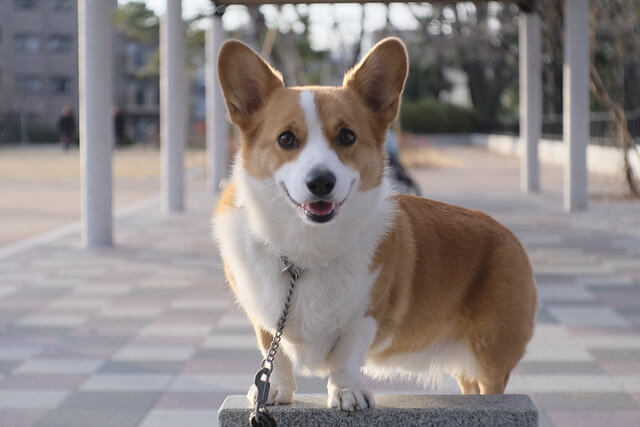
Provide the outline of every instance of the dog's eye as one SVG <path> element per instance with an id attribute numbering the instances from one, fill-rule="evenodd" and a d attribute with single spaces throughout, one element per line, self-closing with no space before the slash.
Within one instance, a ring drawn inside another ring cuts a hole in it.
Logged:
<path id="1" fill-rule="evenodd" d="M 298 147 L 298 141 L 295 135 L 290 131 L 285 131 L 279 135 L 278 140 L 278 145 L 282 148 L 286 150 L 290 150 L 294 149 Z"/>
<path id="2" fill-rule="evenodd" d="M 342 128 L 339 132 L 337 140 L 338 140 L 339 145 L 347 147 L 353 145 L 356 141 L 356 136 L 352 130 L 346 128 Z"/>

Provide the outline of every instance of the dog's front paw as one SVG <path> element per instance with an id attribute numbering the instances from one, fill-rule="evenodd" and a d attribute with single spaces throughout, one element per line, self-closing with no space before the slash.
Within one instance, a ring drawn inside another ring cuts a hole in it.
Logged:
<path id="1" fill-rule="evenodd" d="M 347 411 L 353 411 L 375 407 L 375 401 L 372 393 L 363 387 L 339 387 L 331 386 L 328 390 L 328 406 L 332 408 L 338 408 Z"/>
<path id="2" fill-rule="evenodd" d="M 295 390 L 293 387 L 282 385 L 271 384 L 267 401 L 267 405 L 282 405 L 291 403 L 293 399 L 293 395 Z M 252 385 L 247 393 L 247 397 L 251 405 L 255 405 L 256 400 L 257 396 L 257 387 L 254 385 Z"/>

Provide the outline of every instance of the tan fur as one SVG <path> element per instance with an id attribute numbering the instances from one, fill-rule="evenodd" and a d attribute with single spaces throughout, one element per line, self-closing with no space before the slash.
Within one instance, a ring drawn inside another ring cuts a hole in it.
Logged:
<path id="1" fill-rule="evenodd" d="M 235 189 L 234 184 L 230 183 L 226 185 L 221 194 L 216 205 L 215 215 L 219 215 L 227 212 L 235 208 Z"/>
<path id="2" fill-rule="evenodd" d="M 475 393 L 491 394 L 503 392 L 510 372 L 523 355 L 526 344 L 531 339 L 536 308 L 536 294 L 533 275 L 527 256 L 519 242 L 511 232 L 483 213 L 427 199 L 401 195 L 397 197 L 399 205 L 393 230 L 379 246 L 371 269 L 381 271 L 372 293 L 368 314 L 374 317 L 378 323 L 379 331 L 372 349 L 389 336 L 394 336 L 390 346 L 368 356 L 379 363 L 396 354 L 419 351 L 437 340 L 451 338 L 468 343 L 480 364 L 481 372 L 476 381 L 458 377 L 461 390 L 464 394 Z M 220 198 L 217 209 L 218 214 L 234 208 L 234 188 L 229 184 Z M 262 350 L 268 348 L 272 336 L 254 323 Z M 224 269 L 231 286 L 235 288 L 231 274 Z"/>
<path id="3" fill-rule="evenodd" d="M 269 177 L 286 162 L 294 161 L 306 142 L 307 132 L 303 111 L 298 102 L 300 91 L 307 90 L 314 91 L 318 115 L 322 118 L 324 134 L 342 161 L 360 172 L 360 191 L 368 190 L 380 184 L 384 167 L 384 153 L 380 148 L 384 142 L 389 123 L 395 118 L 408 67 L 404 45 L 398 39 L 389 39 L 374 50 L 346 75 L 342 87 L 303 87 L 285 88 L 279 73 L 271 67 L 246 45 L 236 41 L 228 41 L 221 47 L 219 66 L 220 83 L 224 93 L 231 121 L 237 125 L 241 132 L 241 153 L 244 166 L 251 176 L 257 179 Z M 292 131 L 299 141 L 299 149 L 289 151 L 278 148 L 277 143 L 278 135 L 287 130 Z M 339 132 L 344 126 L 356 133 L 357 143 L 350 147 L 340 147 L 336 141 Z M 383 61 L 384 55 L 393 57 L 393 61 Z"/>
<path id="4" fill-rule="evenodd" d="M 343 86 L 353 89 L 364 100 L 378 123 L 388 124 L 397 116 L 400 100 L 399 95 L 403 90 L 408 70 L 408 56 L 405 46 L 399 39 L 388 38 L 375 45 L 368 53 L 353 69 L 346 73 L 343 82 Z"/>
<path id="5" fill-rule="evenodd" d="M 214 213 L 214 217 L 234 210 L 236 207 L 235 203 L 236 197 L 235 186 L 231 183 L 226 185 L 218 199 L 215 209 Z M 231 272 L 228 265 L 224 263 L 224 268 L 225 276 L 233 291 L 237 294 L 237 287 L 235 281 Z"/>
<path id="6" fill-rule="evenodd" d="M 383 123 L 375 121 L 364 103 L 354 90 L 348 88 L 313 88 L 316 100 L 318 114 L 323 124 L 323 129 L 325 136 L 343 163 L 357 170 L 360 174 L 360 190 L 364 191 L 380 185 L 384 168 L 384 153 L 378 148 L 384 143 L 386 135 L 386 127 Z M 357 142 L 349 147 L 342 147 L 337 144 L 338 133 L 343 126 L 350 129 L 357 135 Z"/>
<path id="7" fill-rule="evenodd" d="M 397 198 L 399 210 L 393 231 L 379 247 L 372 269 L 381 269 L 371 300 L 369 312 L 382 326 L 373 347 L 387 336 L 394 336 L 390 346 L 378 353 L 369 356 L 380 363 L 394 354 L 418 351 L 439 340 L 450 339 L 466 342 L 480 363 L 479 387 L 482 393 L 502 393 L 511 370 L 523 355 L 533 330 L 536 307 L 536 294 L 532 269 L 525 251 L 513 234 L 486 214 L 439 202 L 400 194 Z M 473 382 L 463 381 L 460 388 L 464 392 L 472 392 L 476 389 Z"/>
<path id="8" fill-rule="evenodd" d="M 305 144 L 307 135 L 306 125 L 304 119 L 304 113 L 299 103 L 299 91 L 292 89 L 278 88 L 265 104 L 265 108 L 255 113 L 253 117 L 244 128 L 241 128 L 241 152 L 243 163 L 250 175 L 257 179 L 263 179 L 274 174 L 285 162 L 294 161 Z M 299 148 L 294 150 L 284 150 L 278 147 L 277 142 L 279 135 L 287 130 L 292 131 L 299 140 Z"/>
<path id="9" fill-rule="evenodd" d="M 215 214 L 213 215 L 220 215 L 229 212 L 236 208 L 235 203 L 235 186 L 230 182 L 223 190 L 216 205 Z M 246 313 L 253 326 L 260 347 L 263 353 L 267 351 L 273 338 L 272 334 L 262 328 L 252 317 L 250 313 Z M 224 268 L 225 276 L 231 288 L 235 292 L 237 292 L 237 286 L 234 278 L 227 264 L 224 264 Z"/>
<path id="10" fill-rule="evenodd" d="M 378 333 L 368 357 L 381 364 L 391 356 L 421 350 L 438 340 L 451 339 L 466 343 L 480 364 L 478 378 L 457 378 L 463 393 L 502 393 L 512 369 L 521 357 L 532 334 L 536 307 L 536 295 L 533 274 L 526 252 L 511 232 L 485 214 L 422 198 L 401 195 L 396 197 L 398 207 L 391 231 L 378 246 L 370 270 L 380 272 L 371 294 L 368 314 L 377 320 Z M 307 131 L 303 111 L 299 103 L 299 91 L 313 90 L 324 134 L 342 162 L 360 171 L 360 191 L 380 186 L 383 176 L 385 131 L 396 115 L 408 67 L 405 47 L 398 39 L 387 39 L 379 44 L 346 76 L 342 87 L 318 87 L 284 88 L 280 75 L 248 47 L 238 42 L 227 42 L 221 49 L 219 65 L 220 80 L 231 119 L 240 129 L 242 141 L 241 154 L 244 168 L 255 178 L 268 178 L 285 163 L 294 160 L 300 150 L 283 150 L 277 146 L 278 135 L 286 130 L 293 131 L 302 146 L 306 143 Z M 235 209 L 235 193 L 233 185 L 228 185 L 219 200 L 216 215 Z M 342 126 L 353 130 L 358 141 L 351 147 L 340 147 L 335 140 Z M 272 336 L 263 330 L 249 314 L 263 350 L 268 347 Z M 225 264 L 225 272 L 234 292 L 236 287 L 230 271 Z M 391 344 L 385 348 L 379 348 L 382 341 L 392 336 Z"/>
<path id="11" fill-rule="evenodd" d="M 255 113 L 250 121 L 241 130 L 241 154 L 246 169 L 255 179 L 263 179 L 271 175 L 286 162 L 294 161 L 306 143 L 307 129 L 304 120 L 304 113 L 298 102 L 301 90 L 313 91 L 316 99 L 317 111 L 323 122 L 323 132 L 342 162 L 360 172 L 360 190 L 365 191 L 380 184 L 384 167 L 384 153 L 377 147 L 384 143 L 386 132 L 386 125 L 373 119 L 366 106 L 351 88 L 294 87 L 296 88 L 277 88 L 265 104 L 265 108 Z M 299 149 L 289 151 L 278 148 L 276 142 L 279 135 L 286 130 L 292 131 L 299 141 Z M 357 136 L 357 143 L 349 147 L 342 147 L 337 144 L 338 133 L 343 126 L 351 129 Z"/>
<path id="12" fill-rule="evenodd" d="M 463 394 L 479 394 L 480 390 L 478 382 L 474 380 L 471 381 L 465 378 L 457 378 L 457 381 L 459 386 L 462 393 Z"/>
<path id="13" fill-rule="evenodd" d="M 247 121 L 251 119 L 254 113 L 264 108 L 266 100 L 272 95 L 274 90 L 284 87 L 281 75 L 271 67 L 246 45 L 236 40 L 231 40 L 224 43 L 219 52 L 218 73 L 220 82 L 231 121 L 240 127 L 244 127 Z"/>

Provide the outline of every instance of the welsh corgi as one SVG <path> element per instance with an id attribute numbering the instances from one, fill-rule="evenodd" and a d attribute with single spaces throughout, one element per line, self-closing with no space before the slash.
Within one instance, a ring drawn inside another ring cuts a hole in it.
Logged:
<path id="1" fill-rule="evenodd" d="M 388 37 L 374 46 L 358 65 L 346 73 L 341 87 L 285 87 L 281 75 L 245 44 L 231 39 L 220 48 L 217 71 L 231 122 L 239 129 L 241 141 L 230 181 L 220 196 L 213 217 L 214 234 L 224 263 L 225 275 L 237 299 L 253 324 L 263 356 L 268 349 L 282 312 L 289 284 L 281 269 L 281 255 L 304 270 L 295 288 L 281 345 L 274 362 L 268 404 L 291 403 L 296 386 L 294 367 L 305 375 L 328 376 L 328 406 L 348 410 L 375 407 L 374 395 L 363 384 L 362 373 L 378 378 L 408 376 L 426 384 L 436 383 L 443 372 L 455 377 L 463 394 L 503 394 L 512 369 L 523 355 L 533 332 L 536 307 L 536 292 L 533 272 L 527 255 L 517 238 L 507 229 L 484 213 L 419 197 L 395 194 L 385 175 L 384 135 L 397 114 L 408 70 L 408 56 L 402 40 Z M 252 386 L 248 396 L 252 402 L 257 390 Z"/>

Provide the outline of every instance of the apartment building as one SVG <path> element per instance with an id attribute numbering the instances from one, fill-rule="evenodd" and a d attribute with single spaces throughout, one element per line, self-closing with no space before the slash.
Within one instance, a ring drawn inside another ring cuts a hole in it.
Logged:
<path id="1" fill-rule="evenodd" d="M 114 49 L 115 62 L 114 79 L 114 104 L 124 113 L 125 119 L 126 134 L 132 141 L 147 142 L 158 142 L 159 132 L 159 77 L 153 73 L 144 73 L 144 69 L 147 64 L 152 62 L 158 46 L 152 43 L 144 44 L 116 30 Z"/>
<path id="2" fill-rule="evenodd" d="M 0 142 L 16 142 L 22 138 L 21 131 L 26 132 L 26 139 L 31 141 L 36 137 L 55 140 L 55 128 L 62 109 L 68 104 L 78 116 L 77 0 L 0 0 Z M 156 51 L 157 46 L 141 44 L 114 29 L 114 104 L 125 114 L 127 134 L 133 141 L 157 141 L 159 114 L 159 85 L 157 76 L 140 76 L 140 71 Z M 115 9 L 117 0 L 98 0 L 113 2 Z"/>
<path id="3" fill-rule="evenodd" d="M 70 105 L 77 112 L 78 90 L 77 85 L 77 13 L 75 0 L 0 0 L 0 114 L 18 117 L 22 114 L 30 128 L 34 127 L 53 128 L 60 113 L 65 105 Z"/>

